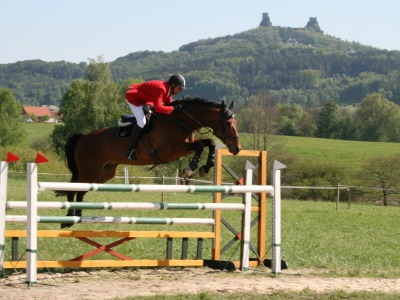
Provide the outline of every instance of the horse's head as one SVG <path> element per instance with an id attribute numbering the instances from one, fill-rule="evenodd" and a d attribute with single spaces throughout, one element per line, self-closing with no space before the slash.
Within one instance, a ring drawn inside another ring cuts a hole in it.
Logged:
<path id="1" fill-rule="evenodd" d="M 197 97 L 185 97 L 185 98 L 173 101 L 174 105 L 178 104 L 182 104 L 184 108 L 183 112 L 181 114 L 185 120 L 190 119 L 190 123 L 195 122 L 196 129 L 207 127 L 212 129 L 212 133 L 222 141 L 228 148 L 231 153 L 235 155 L 241 150 L 241 146 L 237 128 L 237 123 L 234 115 L 232 111 L 233 103 L 228 108 L 224 102 L 220 103 Z"/>
<path id="2" fill-rule="evenodd" d="M 220 126 L 216 126 L 214 129 L 214 133 L 228 148 L 231 153 L 235 155 L 239 153 L 241 149 L 241 146 L 237 128 L 237 124 L 235 116 L 231 110 L 233 107 L 233 101 L 228 109 L 223 100 L 221 104 L 219 123 Z"/>

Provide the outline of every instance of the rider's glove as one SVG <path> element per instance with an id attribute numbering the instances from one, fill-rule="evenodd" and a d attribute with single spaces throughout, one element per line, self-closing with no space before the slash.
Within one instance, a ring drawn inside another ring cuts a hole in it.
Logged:
<path id="1" fill-rule="evenodd" d="M 177 112 L 183 110 L 183 105 L 181 104 L 177 104 L 174 108 L 174 112 Z"/>

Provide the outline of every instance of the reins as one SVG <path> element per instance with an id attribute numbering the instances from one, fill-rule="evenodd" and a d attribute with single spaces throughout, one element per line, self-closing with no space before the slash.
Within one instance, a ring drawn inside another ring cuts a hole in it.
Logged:
<path id="1" fill-rule="evenodd" d="M 211 133 L 214 135 L 215 135 L 212 128 L 209 127 L 204 125 L 202 122 L 194 117 L 184 109 L 182 109 L 182 112 L 196 123 L 199 128 L 195 129 L 195 130 L 201 134 L 204 134 Z M 239 139 L 239 136 L 229 136 L 227 133 L 226 127 L 224 123 L 224 112 L 222 108 L 221 109 L 221 119 L 220 117 L 221 127 L 224 139 Z M 206 130 L 205 132 L 201 132 L 200 129 L 202 128 L 206 128 Z M 234 118 L 233 117 L 235 116 L 231 115 L 226 119 Z"/>
<path id="2" fill-rule="evenodd" d="M 211 133 L 213 134 L 213 130 L 210 128 L 206 126 L 199 120 L 194 117 L 185 110 L 183 108 L 182 112 L 186 114 L 186 116 L 187 116 L 195 122 L 196 122 L 196 125 L 200 127 L 197 129 L 196 130 L 197 132 L 204 135 L 204 134 Z M 201 132 L 200 129 L 202 128 L 206 128 L 206 130 L 205 132 Z"/>

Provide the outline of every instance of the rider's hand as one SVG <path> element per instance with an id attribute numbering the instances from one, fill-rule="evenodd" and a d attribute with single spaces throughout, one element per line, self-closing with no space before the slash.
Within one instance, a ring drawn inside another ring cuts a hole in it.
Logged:
<path id="1" fill-rule="evenodd" d="M 179 104 L 174 107 L 174 112 L 177 112 L 183 110 L 183 105 L 181 104 Z"/>

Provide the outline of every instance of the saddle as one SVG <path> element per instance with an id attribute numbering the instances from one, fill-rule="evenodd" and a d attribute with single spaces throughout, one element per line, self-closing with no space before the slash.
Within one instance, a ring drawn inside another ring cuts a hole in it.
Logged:
<path id="1" fill-rule="evenodd" d="M 124 139 L 127 138 L 131 137 L 132 131 L 133 126 L 137 123 L 135 116 L 132 114 L 124 114 L 120 116 L 122 117 L 118 120 L 118 130 L 117 134 L 118 138 Z M 154 123 L 157 117 L 157 114 L 153 112 L 152 108 L 146 105 L 143 109 L 145 114 L 146 120 L 146 124 L 142 130 L 140 134 L 140 136 L 141 136 L 150 132 L 154 125 Z"/>
<path id="2" fill-rule="evenodd" d="M 132 129 L 134 125 L 136 125 L 137 121 L 133 114 L 123 114 L 118 122 L 119 127 L 117 133 L 117 137 L 120 139 L 126 139 L 131 137 L 132 133 Z M 150 132 L 154 126 L 155 122 L 157 118 L 157 114 L 153 112 L 151 107 L 147 105 L 143 107 L 146 119 L 146 124 L 140 133 L 139 138 L 144 135 Z M 150 143 L 145 139 L 144 140 L 145 144 L 147 148 L 149 155 L 153 158 L 156 163 L 150 170 L 158 165 L 163 163 L 159 158 L 156 152 L 152 147 Z"/>

